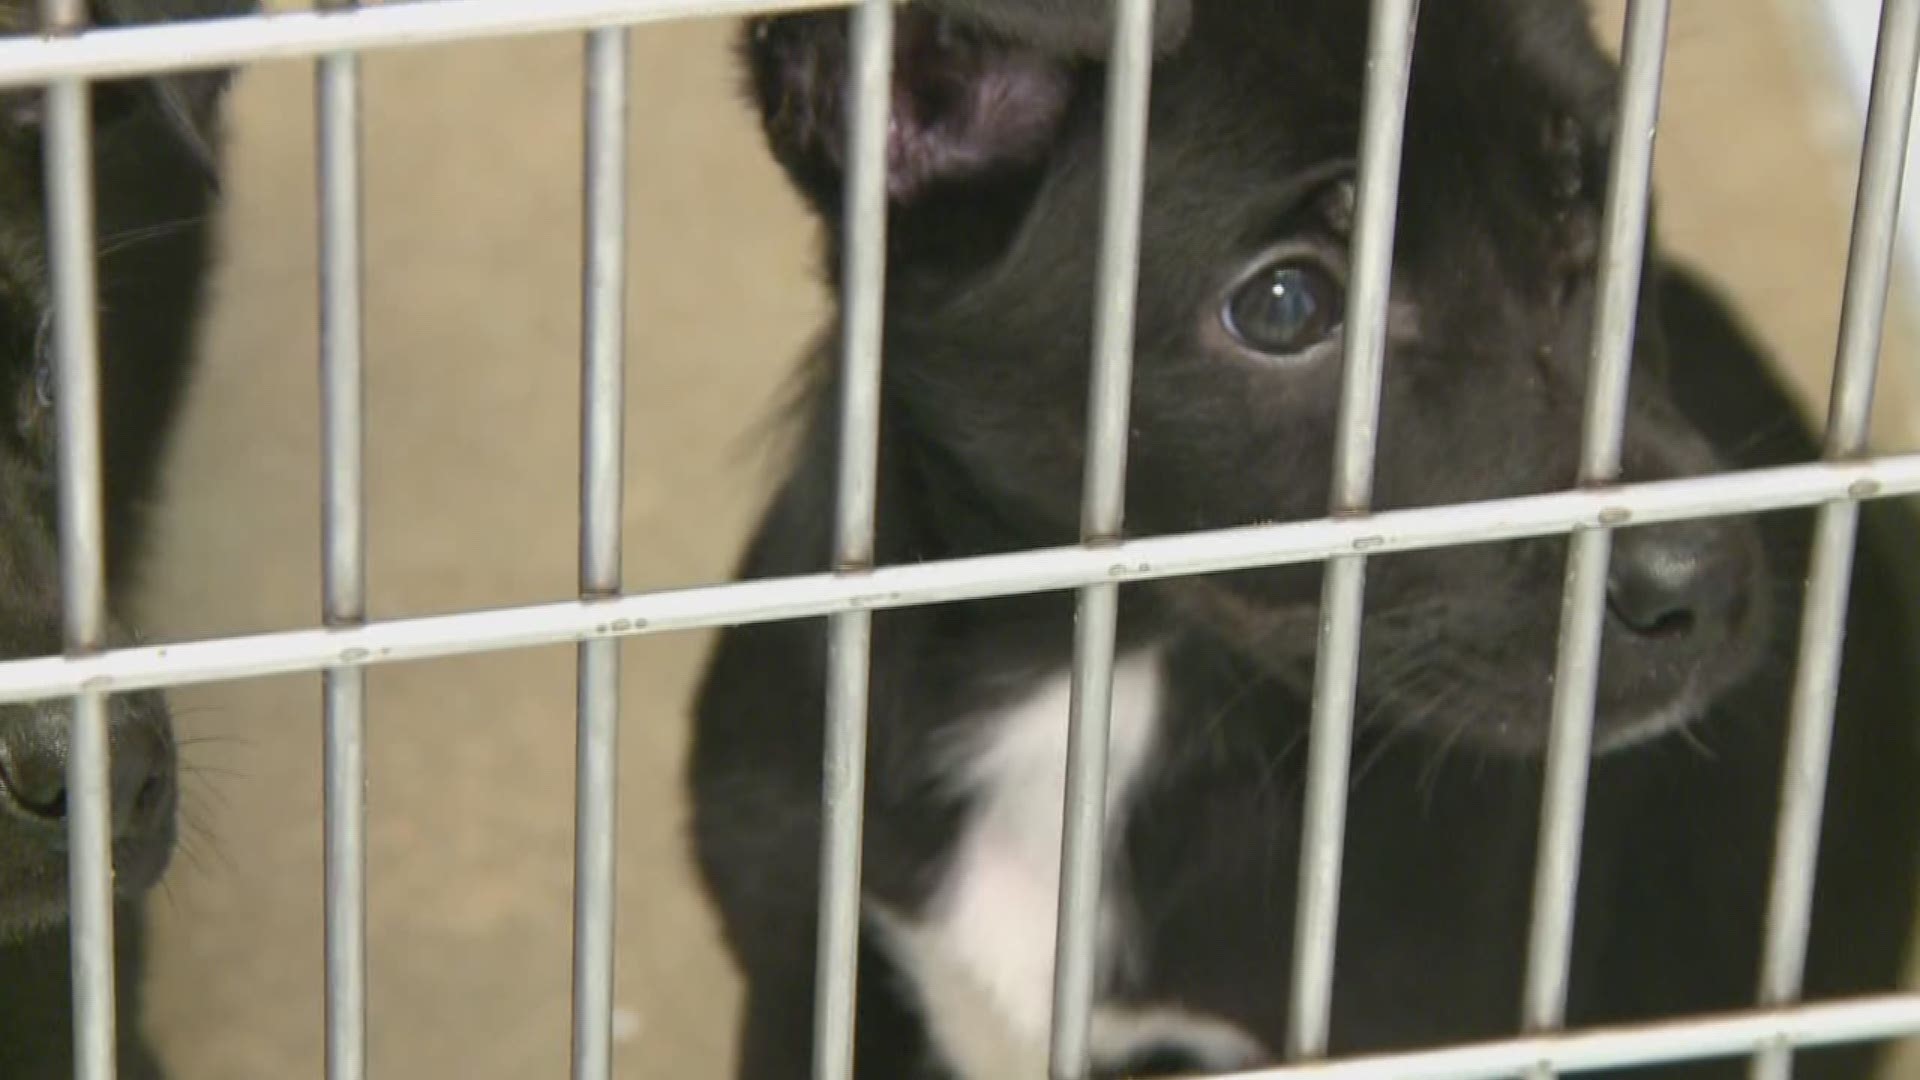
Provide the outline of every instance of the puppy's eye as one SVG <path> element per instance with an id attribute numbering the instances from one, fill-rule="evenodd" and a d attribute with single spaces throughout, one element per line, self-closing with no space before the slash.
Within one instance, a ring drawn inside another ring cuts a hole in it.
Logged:
<path id="1" fill-rule="evenodd" d="M 1335 276 L 1318 261 L 1296 256 L 1265 264 L 1234 289 L 1222 312 L 1224 327 L 1239 343 L 1254 351 L 1276 358 L 1290 357 L 1324 340 L 1340 326 L 1344 311 L 1344 288 Z"/>

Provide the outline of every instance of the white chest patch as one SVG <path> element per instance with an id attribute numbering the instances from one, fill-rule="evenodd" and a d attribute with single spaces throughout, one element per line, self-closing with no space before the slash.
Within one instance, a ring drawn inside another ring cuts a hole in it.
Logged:
<path id="1" fill-rule="evenodd" d="M 927 1026 L 947 1065 L 967 1080 L 1045 1076 L 1050 1022 L 1070 703 L 1070 674 L 1061 670 L 1024 698 L 966 724 L 971 740 L 958 748 L 949 774 L 974 800 L 945 877 L 926 913 L 911 922 L 889 911 L 868 909 L 890 951 L 919 992 Z M 1115 855 L 1128 809 L 1155 748 L 1164 694 L 1159 653 L 1148 651 L 1121 658 L 1115 668 L 1106 811 L 1107 855 L 1099 933 L 1099 970 L 1105 980 L 1128 951 L 1118 894 L 1126 885 Z M 1093 1025 L 1094 1052 L 1100 1060 L 1112 1060 L 1147 1042 L 1187 1046 L 1213 1069 L 1239 1068 L 1258 1059 L 1258 1045 L 1231 1027 L 1169 1010 L 1137 1014 L 1100 1009 Z"/>

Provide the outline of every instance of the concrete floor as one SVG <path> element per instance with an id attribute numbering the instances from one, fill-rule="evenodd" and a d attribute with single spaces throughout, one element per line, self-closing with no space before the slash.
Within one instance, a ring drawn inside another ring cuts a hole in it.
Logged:
<path id="1" fill-rule="evenodd" d="M 367 61 L 368 413 L 372 615 L 391 617 L 564 598 L 574 592 L 579 209 L 579 41 L 567 37 L 383 55 Z M 572 737 L 572 652 L 550 649 L 372 671 L 370 675 L 372 1048 L 376 1076 L 492 1080 L 563 1076 L 567 1061 Z M 708 22 L 636 33 L 627 534 L 630 589 L 722 579 L 768 480 L 752 432 L 823 309 L 809 270 L 811 231 L 761 151 L 726 56 L 729 26 Z M 231 203 L 203 371 L 173 457 L 153 565 L 137 606 L 151 639 L 182 639 L 311 625 L 319 599 L 311 71 L 303 64 L 252 69 L 233 98 Z M 179 1077 L 203 1080 L 316 1077 L 322 1074 L 319 679 L 304 677 L 194 689 L 174 695 L 188 749 L 193 836 L 156 909 L 151 1025 Z M 1831 347 L 1848 204 L 1843 141 L 1799 97 L 1807 69 L 1788 44 L 1795 28 L 1741 0 L 1694 0 L 1678 7 L 1661 164 L 1666 230 L 1676 246 L 1718 269 L 1809 388 L 1820 386 Z M 622 1077 L 723 1076 L 736 991 L 686 867 L 678 786 L 686 699 L 706 638 L 640 639 L 626 646 L 618 1028 Z M 1911 380 L 1884 393 L 1887 433 L 1913 432 Z M 1892 354 L 1911 363 L 1913 336 L 1897 333 Z"/>

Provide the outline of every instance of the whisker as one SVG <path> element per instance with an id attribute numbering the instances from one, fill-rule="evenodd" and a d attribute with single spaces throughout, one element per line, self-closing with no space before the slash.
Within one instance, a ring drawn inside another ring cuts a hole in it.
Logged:
<path id="1" fill-rule="evenodd" d="M 1435 748 L 1428 762 L 1423 768 L 1416 785 L 1421 795 L 1424 812 L 1431 814 L 1441 775 L 1448 760 L 1461 741 L 1472 724 L 1472 720 L 1461 715 L 1450 721 L 1447 731 Z"/>
<path id="2" fill-rule="evenodd" d="M 102 260 L 138 245 L 194 230 L 211 220 L 210 215 L 199 215 L 170 221 L 122 230 L 102 237 L 98 245 L 96 258 Z"/>

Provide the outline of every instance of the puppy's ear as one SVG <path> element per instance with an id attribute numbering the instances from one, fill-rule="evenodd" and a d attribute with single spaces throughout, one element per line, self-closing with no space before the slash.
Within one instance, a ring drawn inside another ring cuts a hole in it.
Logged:
<path id="1" fill-rule="evenodd" d="M 898 9 L 887 162 L 889 195 L 896 208 L 912 209 L 942 192 L 1019 175 L 1041 165 L 1062 125 L 1073 89 L 1073 74 L 1065 60 L 957 24 L 916 4 Z M 830 220 L 838 214 L 848 151 L 849 14 L 834 12 L 776 16 L 749 22 L 743 44 L 755 96 L 772 150 L 799 188 Z"/>

